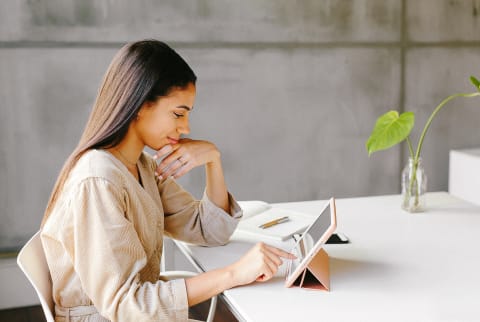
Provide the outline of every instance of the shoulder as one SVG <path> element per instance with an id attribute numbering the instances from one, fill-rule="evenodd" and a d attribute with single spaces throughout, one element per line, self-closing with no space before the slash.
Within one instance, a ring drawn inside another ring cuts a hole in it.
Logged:
<path id="1" fill-rule="evenodd" d="M 102 179 L 115 185 L 122 186 L 126 184 L 126 169 L 122 169 L 123 165 L 112 155 L 108 152 L 103 150 L 90 150 L 85 152 L 72 169 L 69 176 L 69 181 L 73 183 L 78 183 L 90 179 Z"/>
<path id="2" fill-rule="evenodd" d="M 114 200 L 120 207 L 124 206 L 125 197 L 127 189 L 126 170 L 122 171 L 121 162 L 117 164 L 114 157 L 106 151 L 100 150 L 89 150 L 83 154 L 71 170 L 52 211 L 44 227 L 45 231 L 52 235 L 61 235 L 72 229 L 72 216 L 86 209 L 85 205 L 91 203 L 100 201 L 111 206 Z"/>

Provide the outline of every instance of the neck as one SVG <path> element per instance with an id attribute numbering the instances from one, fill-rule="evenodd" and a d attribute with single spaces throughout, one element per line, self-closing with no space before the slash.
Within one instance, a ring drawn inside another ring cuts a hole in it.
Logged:
<path id="1" fill-rule="evenodd" d="M 136 165 L 136 161 L 138 160 L 138 157 L 134 159 L 133 157 L 132 157 L 124 151 L 117 147 L 115 147 L 107 150 L 111 153 L 123 164 L 124 164 L 127 169 L 135 178 L 137 180 L 140 182 L 140 178 L 139 171 Z"/>
<path id="2" fill-rule="evenodd" d="M 125 143 L 121 143 L 113 148 L 107 149 L 118 159 L 131 171 L 137 171 L 136 164 L 140 157 L 142 151 L 141 148 L 130 147 Z"/>
<path id="3" fill-rule="evenodd" d="M 130 161 L 134 159 L 130 158 L 122 152 L 123 151 L 115 147 L 115 151 L 119 154 L 117 154 L 121 160 L 127 167 L 128 168 L 136 168 L 136 163 L 137 159 L 134 160 L 136 161 Z"/>
<path id="4" fill-rule="evenodd" d="M 133 175 L 138 178 L 138 170 L 136 165 L 141 155 L 144 145 L 142 141 L 135 135 L 135 131 L 133 131 L 130 128 L 126 135 L 119 144 L 111 148 L 108 148 L 108 151 L 114 155 L 118 160 L 122 162 Z"/>

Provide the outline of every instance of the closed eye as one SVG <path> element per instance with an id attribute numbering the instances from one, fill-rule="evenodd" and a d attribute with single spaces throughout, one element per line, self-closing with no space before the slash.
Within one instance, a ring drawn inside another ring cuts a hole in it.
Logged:
<path id="1" fill-rule="evenodd" d="M 173 112 L 173 113 L 175 117 L 175 118 L 179 118 L 184 116 L 184 115 L 179 113 Z"/>

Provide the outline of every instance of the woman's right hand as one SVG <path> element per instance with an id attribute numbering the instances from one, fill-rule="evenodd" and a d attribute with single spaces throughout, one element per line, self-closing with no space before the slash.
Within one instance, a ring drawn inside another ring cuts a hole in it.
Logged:
<path id="1" fill-rule="evenodd" d="M 292 259 L 297 258 L 292 254 L 275 247 L 259 242 L 252 248 L 238 261 L 232 264 L 232 268 L 233 278 L 238 286 L 251 283 L 255 281 L 263 282 L 272 278 L 278 270 L 278 268 L 283 262 L 281 258 Z"/>
<path id="2" fill-rule="evenodd" d="M 251 283 L 255 281 L 265 282 L 274 276 L 282 262 L 281 258 L 292 259 L 296 258 L 294 255 L 272 246 L 267 245 L 263 243 L 258 243 L 252 248 L 236 262 L 226 267 L 213 270 L 203 273 L 185 280 L 187 290 L 188 302 L 190 306 L 200 303 L 230 288 Z"/>

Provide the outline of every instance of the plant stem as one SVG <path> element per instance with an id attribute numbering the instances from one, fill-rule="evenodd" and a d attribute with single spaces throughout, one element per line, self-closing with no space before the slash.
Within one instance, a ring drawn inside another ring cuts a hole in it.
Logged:
<path id="1" fill-rule="evenodd" d="M 459 97 L 471 97 L 480 96 L 480 92 L 476 92 L 474 93 L 462 93 L 454 94 L 449 96 L 440 103 L 435 109 L 428 120 L 423 130 L 419 141 L 414 159 L 415 162 L 417 161 L 420 155 L 421 150 L 423 143 L 424 138 L 427 131 L 432 121 L 435 116 L 445 104 L 454 98 Z M 415 163 L 414 165 L 416 171 L 416 162 Z"/>
<path id="2" fill-rule="evenodd" d="M 414 157 L 414 153 L 412 144 L 410 139 L 408 135 L 406 139 L 409 150 L 410 157 L 413 159 Z"/>
<path id="3" fill-rule="evenodd" d="M 417 148 L 415 155 L 413 155 L 413 149 L 410 141 L 407 136 L 407 141 L 413 162 L 412 176 L 410 182 L 409 189 L 407 192 L 409 200 L 411 198 L 412 192 L 414 184 L 417 185 L 415 192 L 415 197 L 414 206 L 417 207 L 419 202 L 419 189 L 417 181 L 417 173 L 418 163 L 420 156 L 421 150 L 426 133 L 432 121 L 435 116 L 442 108 L 447 103 L 451 100 L 457 97 L 471 97 L 480 96 L 480 92 L 473 93 L 460 93 L 451 95 L 444 99 L 435 109 L 430 116 L 422 132 Z"/>
<path id="4" fill-rule="evenodd" d="M 407 194 L 406 199 L 407 197 L 408 208 L 410 208 L 410 200 L 412 193 L 413 185 L 416 179 L 416 166 L 415 168 L 416 163 L 414 157 L 414 153 L 412 144 L 410 139 L 408 135 L 406 139 L 408 147 L 410 156 L 410 158 L 414 164 L 414 171 L 411 178 L 408 179 L 410 179 L 410 183 L 408 187 Z"/>
<path id="5" fill-rule="evenodd" d="M 412 158 L 413 165 L 412 174 L 410 180 L 409 188 L 407 192 L 408 196 L 408 204 L 410 208 L 410 199 L 412 196 L 412 192 L 414 184 L 416 185 L 414 207 L 417 207 L 419 202 L 419 192 L 416 175 L 418 164 L 418 159 L 414 159 Z"/>

